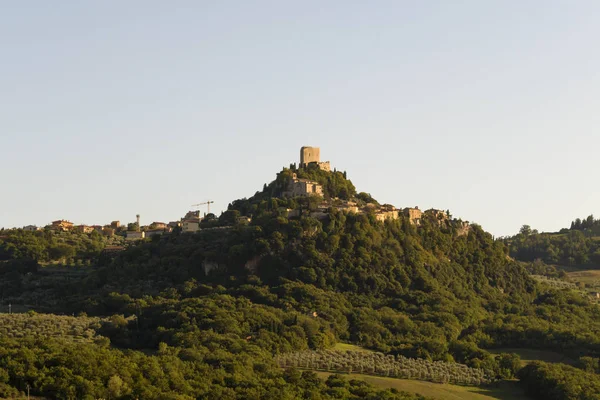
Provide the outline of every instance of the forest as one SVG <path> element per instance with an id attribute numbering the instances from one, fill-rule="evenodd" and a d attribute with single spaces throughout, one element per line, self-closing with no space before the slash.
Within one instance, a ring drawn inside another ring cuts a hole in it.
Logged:
<path id="1" fill-rule="evenodd" d="M 369 213 L 355 214 L 338 211 L 335 199 L 350 198 L 362 203 L 376 202 L 368 193 L 358 193 L 345 173 L 292 167 L 281 172 L 273 182 L 249 198 L 233 201 L 216 223 L 228 229 L 205 229 L 193 234 L 177 232 L 142 241 L 115 255 L 102 255 L 104 239 L 85 234 L 33 232 L 4 229 L 0 235 L 0 290 L 3 312 L 7 304 L 33 310 L 23 314 L 2 315 L 0 334 L 0 397 L 18 396 L 29 388 L 33 396 L 62 399 L 298 399 L 414 399 L 415 395 L 377 388 L 336 374 L 324 381 L 316 376 L 313 368 L 343 373 L 356 368 L 375 374 L 474 385 L 489 385 L 499 380 L 518 378 L 534 398 L 543 398 L 537 388 L 557 381 L 555 392 L 570 396 L 553 398 L 594 399 L 600 353 L 600 309 L 577 291 L 540 284 L 529 275 L 527 261 L 544 257 L 530 257 L 536 233 L 526 230 L 511 238 L 495 239 L 479 225 L 472 224 L 467 234 L 459 234 L 461 221 L 424 218 L 417 227 L 405 217 L 381 222 Z M 517 354 L 501 352 L 503 348 L 550 349 L 580 361 L 576 367 L 529 365 L 523 368 Z M 281 190 L 292 171 L 323 183 L 325 199 L 280 198 Z M 285 210 L 312 206 L 323 200 L 331 202 L 325 218 L 288 217 Z M 369 356 L 331 350 L 338 342 L 351 343 L 373 351 Z M 575 229 L 560 236 L 571 243 L 588 243 L 585 233 Z M 577 252 L 560 252 L 556 256 L 581 262 Z M 250 224 L 234 224 L 237 215 L 252 216 Z M 585 390 L 574 390 L 585 379 Z M 52 263 L 65 263 L 58 271 Z"/>
<path id="2" fill-rule="evenodd" d="M 505 244 L 510 248 L 510 255 L 519 261 L 531 261 L 540 260 L 547 264 L 557 264 L 565 266 L 592 267 L 600 265 L 600 222 L 591 215 L 587 218 L 582 220 L 578 218 L 572 222 L 570 229 L 565 228 L 556 233 L 541 233 L 527 225 L 523 226 L 518 234 L 504 239 Z"/>

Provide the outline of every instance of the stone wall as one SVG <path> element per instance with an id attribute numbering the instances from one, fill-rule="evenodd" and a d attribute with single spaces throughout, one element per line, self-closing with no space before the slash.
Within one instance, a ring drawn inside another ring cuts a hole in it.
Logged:
<path id="1" fill-rule="evenodd" d="M 329 172 L 331 171 L 331 166 L 329 161 L 324 161 L 326 162 L 320 162 L 317 164 L 321 170 L 323 170 Z"/>

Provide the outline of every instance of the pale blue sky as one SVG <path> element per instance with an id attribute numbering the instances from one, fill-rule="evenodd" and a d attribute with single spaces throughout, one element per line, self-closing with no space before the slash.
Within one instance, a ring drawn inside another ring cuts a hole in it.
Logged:
<path id="1" fill-rule="evenodd" d="M 133 221 L 139 212 L 143 223 L 179 219 L 193 203 L 212 199 L 216 211 L 224 210 L 230 200 L 254 194 L 285 165 L 297 161 L 301 145 L 321 146 L 322 158 L 349 175 L 358 189 L 397 206 L 450 209 L 455 216 L 479 223 L 496 235 L 513 234 L 525 223 L 541 230 L 558 230 L 577 217 L 600 212 L 597 158 L 600 118 L 600 1 L 529 1 L 217 1 L 104 1 L 3 2 L 0 8 L 0 152 L 2 184 L 0 199 L 0 226 L 42 225 L 59 218 L 87 224 Z"/>

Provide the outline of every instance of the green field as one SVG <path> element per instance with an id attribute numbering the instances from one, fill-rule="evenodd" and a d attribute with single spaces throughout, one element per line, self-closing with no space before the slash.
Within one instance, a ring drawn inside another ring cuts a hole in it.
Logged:
<path id="1" fill-rule="evenodd" d="M 345 351 L 351 351 L 366 352 L 370 352 L 373 350 L 366 349 L 356 345 L 344 343 L 336 343 L 334 347 L 333 348 L 334 350 Z"/>
<path id="2" fill-rule="evenodd" d="M 494 354 L 505 353 L 514 353 L 520 356 L 522 364 L 525 365 L 534 361 L 542 361 L 552 363 L 562 363 L 572 365 L 576 362 L 572 359 L 559 353 L 546 350 L 519 348 L 498 348 L 496 349 L 488 349 L 487 351 Z"/>
<path id="3" fill-rule="evenodd" d="M 358 374 L 343 374 L 350 379 L 359 379 L 381 388 L 394 388 L 398 390 L 417 394 L 439 400 L 528 400 L 528 399 L 515 381 L 505 381 L 498 384 L 497 387 L 470 387 L 446 384 L 439 384 L 430 382 L 411 380 L 382 377 Z M 317 374 L 322 378 L 326 378 L 332 373 L 318 371 Z"/>
<path id="4" fill-rule="evenodd" d="M 589 286 L 600 286 L 600 270 L 591 269 L 593 270 L 573 270 L 567 273 L 568 277 L 575 282 L 582 282 Z"/>

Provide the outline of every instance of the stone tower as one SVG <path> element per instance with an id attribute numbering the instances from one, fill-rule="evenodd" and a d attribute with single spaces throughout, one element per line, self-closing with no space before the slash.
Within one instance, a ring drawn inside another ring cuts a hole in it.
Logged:
<path id="1" fill-rule="evenodd" d="M 300 166 L 304 166 L 312 162 L 320 163 L 320 148 L 318 147 L 302 146 L 300 153 Z"/>
<path id="2" fill-rule="evenodd" d="M 323 162 L 320 161 L 320 148 L 318 147 L 302 146 L 300 154 L 300 167 L 305 167 L 309 164 L 315 164 L 322 170 L 327 171 L 331 171 L 330 163 L 329 161 Z"/>

